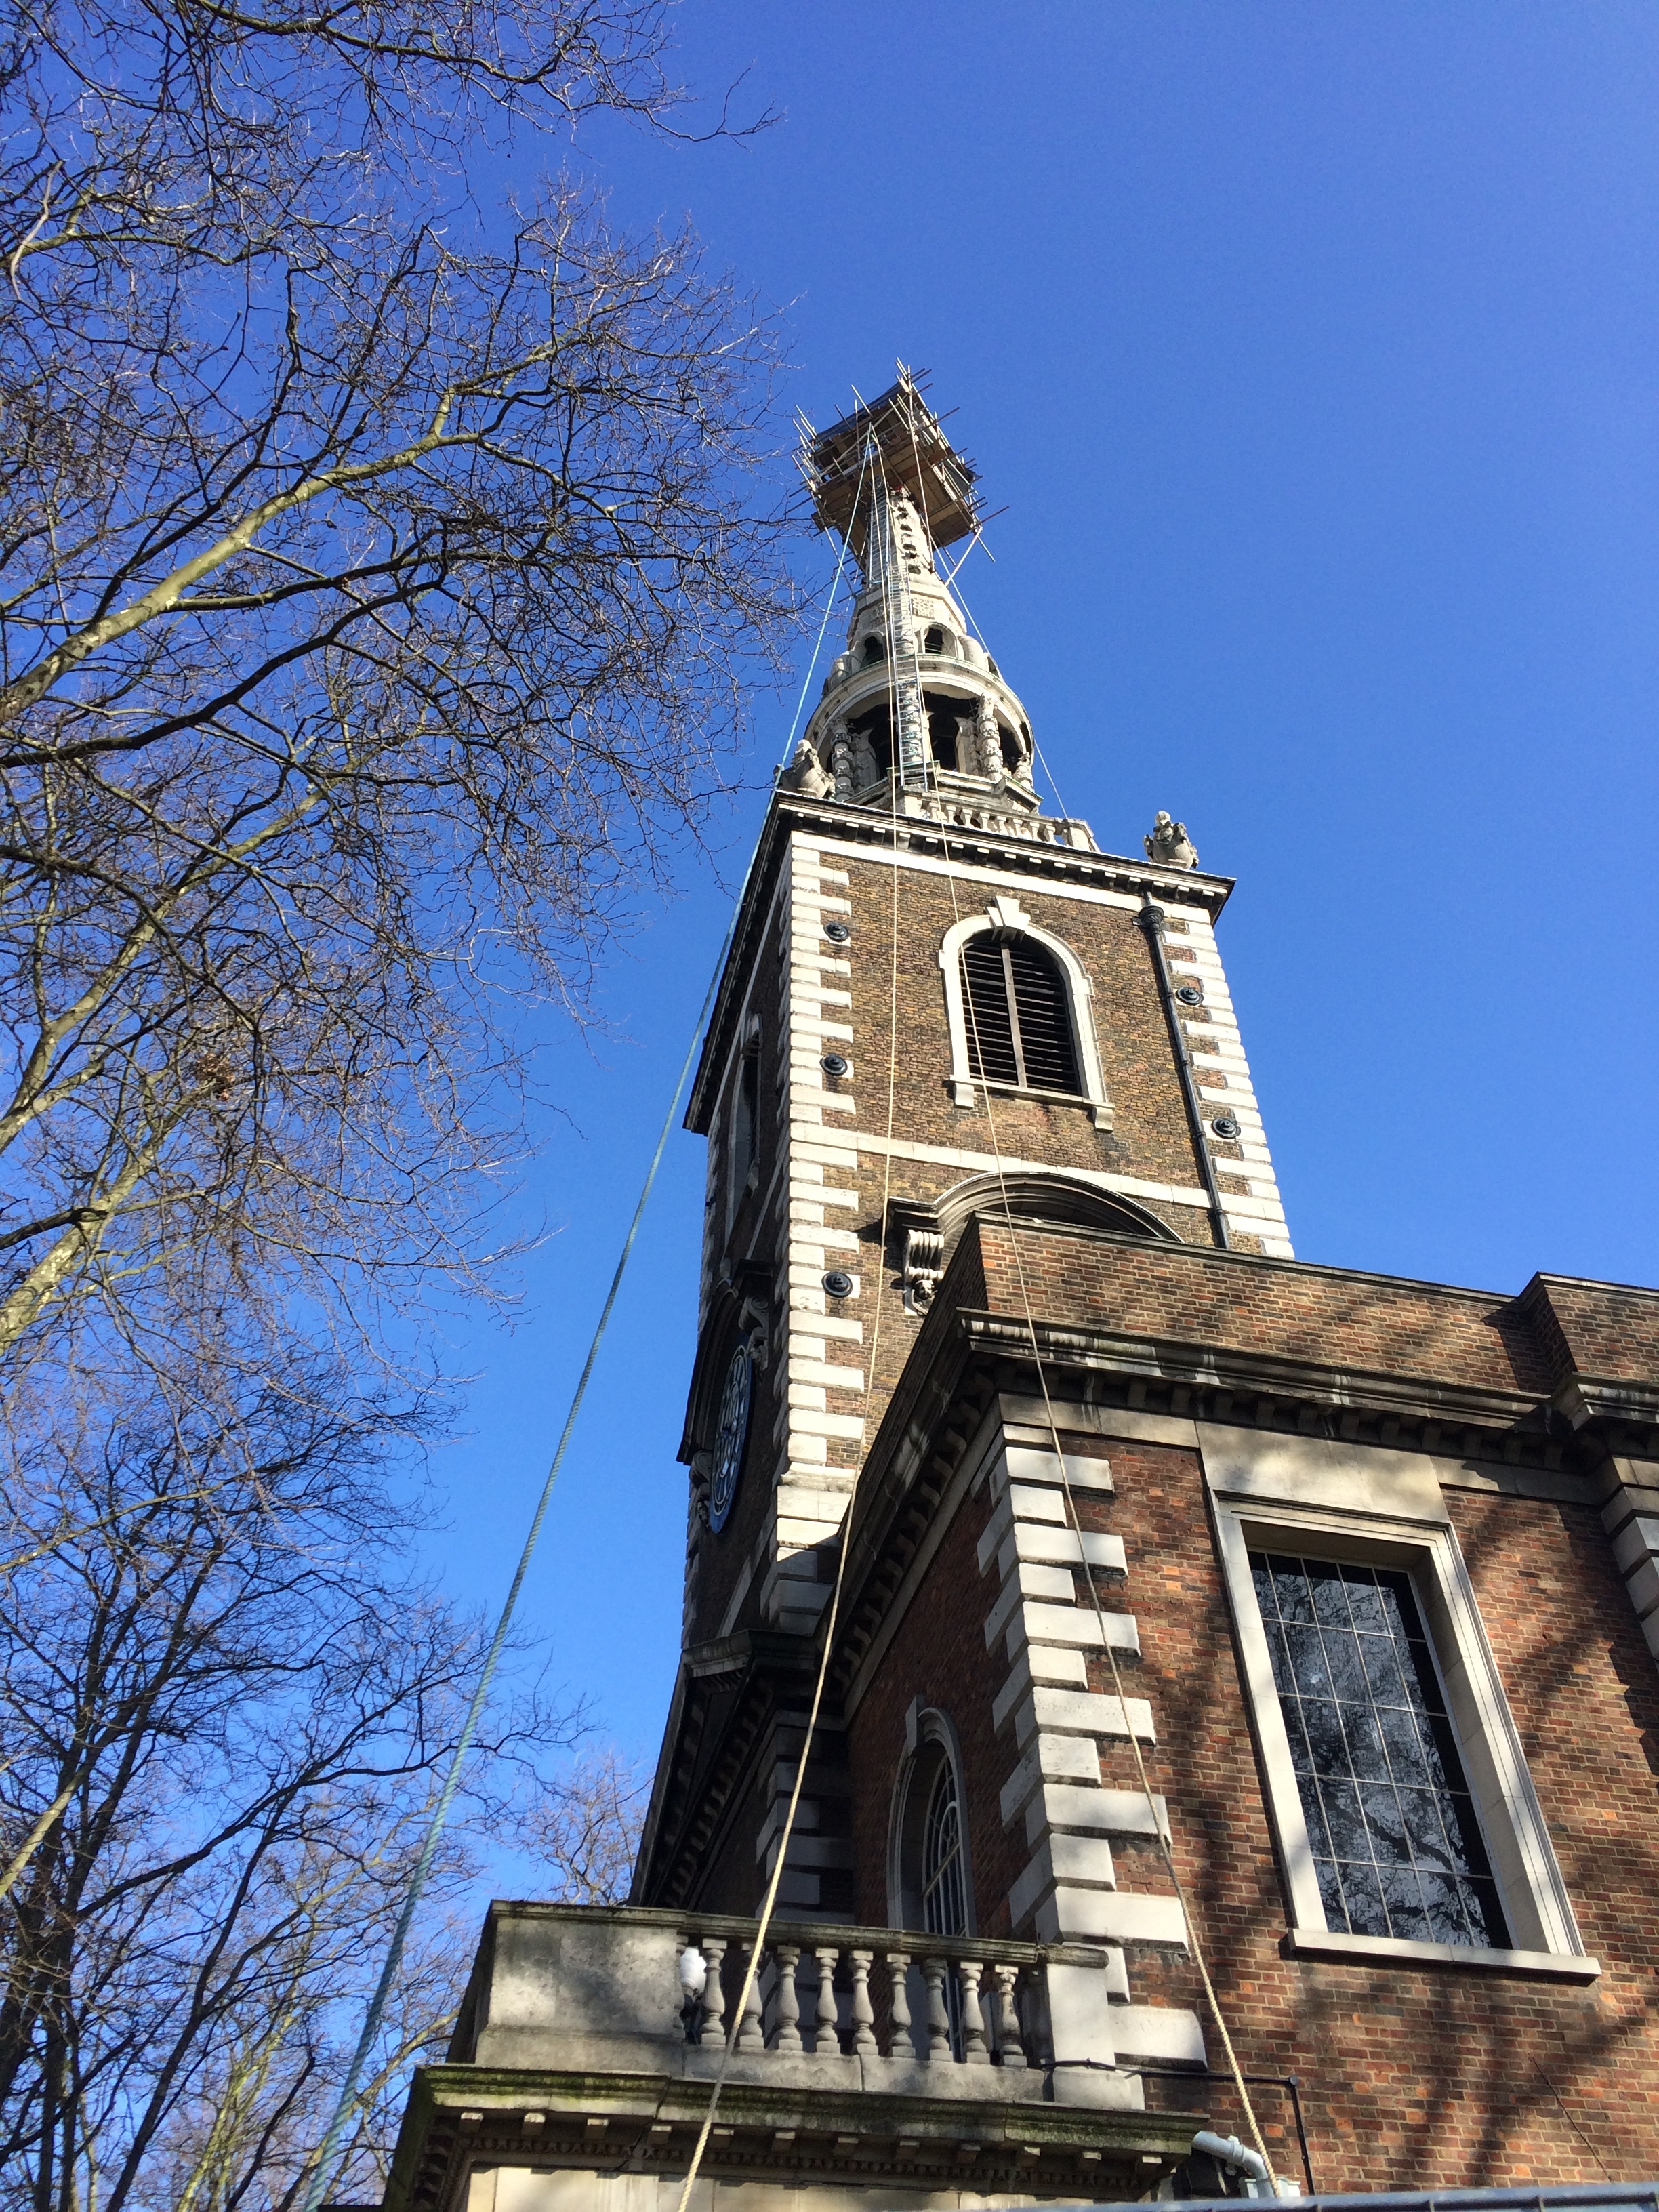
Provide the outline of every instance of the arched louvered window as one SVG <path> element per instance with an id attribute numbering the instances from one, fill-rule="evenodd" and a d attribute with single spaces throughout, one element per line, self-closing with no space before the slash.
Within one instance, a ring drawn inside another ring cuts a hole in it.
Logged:
<path id="1" fill-rule="evenodd" d="M 983 933 L 970 938 L 962 950 L 964 1015 L 969 1071 L 982 1080 L 1030 1090 L 1077 1095 L 1081 1089 L 1067 987 L 1057 963 L 1045 948 L 1024 936 Z"/>

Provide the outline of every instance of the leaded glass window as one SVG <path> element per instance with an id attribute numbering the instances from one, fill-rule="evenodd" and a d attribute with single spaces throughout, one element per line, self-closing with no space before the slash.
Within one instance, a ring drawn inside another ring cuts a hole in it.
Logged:
<path id="1" fill-rule="evenodd" d="M 1505 1924 L 1431 1646 L 1408 1575 L 1388 1569 L 1253 1551 L 1249 1559 L 1328 1925 L 1334 1931 L 1482 1948 L 1508 1948 Z"/>

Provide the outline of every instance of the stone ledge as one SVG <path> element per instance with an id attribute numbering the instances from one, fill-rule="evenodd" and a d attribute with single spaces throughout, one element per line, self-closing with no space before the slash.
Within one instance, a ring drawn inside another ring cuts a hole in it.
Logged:
<path id="1" fill-rule="evenodd" d="M 1529 1951 L 1489 1949 L 1367 1936 L 1322 1929 L 1293 1929 L 1288 1932 L 1284 1944 L 1287 1954 L 1349 1964 L 1406 1968 L 1421 1966 L 1586 1984 L 1599 1978 L 1603 1969 L 1594 1957 Z"/>

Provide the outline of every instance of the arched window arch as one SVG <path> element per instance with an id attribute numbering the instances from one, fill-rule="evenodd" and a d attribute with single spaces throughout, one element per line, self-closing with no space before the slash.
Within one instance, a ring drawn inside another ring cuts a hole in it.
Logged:
<path id="1" fill-rule="evenodd" d="M 961 921 L 945 934 L 940 951 L 952 1055 L 951 1089 L 956 1104 L 972 1108 L 987 1087 L 1085 1103 L 1097 1127 L 1111 1123 L 1092 1021 L 1091 986 L 1080 963 L 1064 941 L 1037 927 L 1012 897 L 1003 896 L 980 915 Z"/>
<path id="2" fill-rule="evenodd" d="M 861 660 L 863 665 L 871 665 L 883 660 L 885 652 L 884 640 L 881 635 L 873 634 L 865 639 L 861 651 Z"/>
<path id="3" fill-rule="evenodd" d="M 966 1880 L 961 1802 L 954 1765 L 947 1757 L 938 1761 L 922 1819 L 920 1875 L 923 1927 L 927 1933 L 957 1936 L 967 1933 Z"/>

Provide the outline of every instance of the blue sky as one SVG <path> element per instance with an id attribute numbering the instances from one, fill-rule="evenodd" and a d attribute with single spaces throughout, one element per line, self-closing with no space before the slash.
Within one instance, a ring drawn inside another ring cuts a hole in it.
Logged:
<path id="1" fill-rule="evenodd" d="M 667 147 L 618 130 L 592 149 L 617 222 L 693 222 L 709 247 L 781 314 L 793 364 L 786 398 L 823 422 L 889 380 L 896 356 L 925 368 L 1000 517 L 961 577 L 975 616 L 1024 702 L 1066 805 L 1125 852 L 1163 805 L 1187 820 L 1206 865 L 1239 878 L 1221 941 L 1301 1257 L 1514 1291 L 1537 1268 L 1636 1282 L 1659 1278 L 1654 1231 L 1656 694 L 1659 603 L 1659 16 L 1649 4 L 1221 0 L 1205 4 L 723 6 L 684 0 L 677 30 L 683 74 L 708 91 L 734 79 L 782 119 L 746 145 Z M 569 1110 L 526 1182 L 523 1214 L 556 1229 L 527 1266 L 517 1325 L 459 1336 L 454 1360 L 473 1375 L 465 1435 L 437 1457 L 450 1518 L 432 1556 L 453 1589 L 482 1604 L 504 1589 L 725 924 L 727 890 L 689 856 L 678 898 L 645 922 L 604 978 L 605 1041 L 549 1030 L 548 1076 Z M 674 1458 L 692 1352 L 702 1146 L 677 1133 L 524 1602 L 553 1671 L 630 1751 L 654 1753 L 678 1651 L 685 1489 Z M 730 823 L 726 885 L 739 875 L 792 702 L 763 702 L 751 793 Z M 830 556 L 805 546 L 804 573 L 827 586 Z"/>

